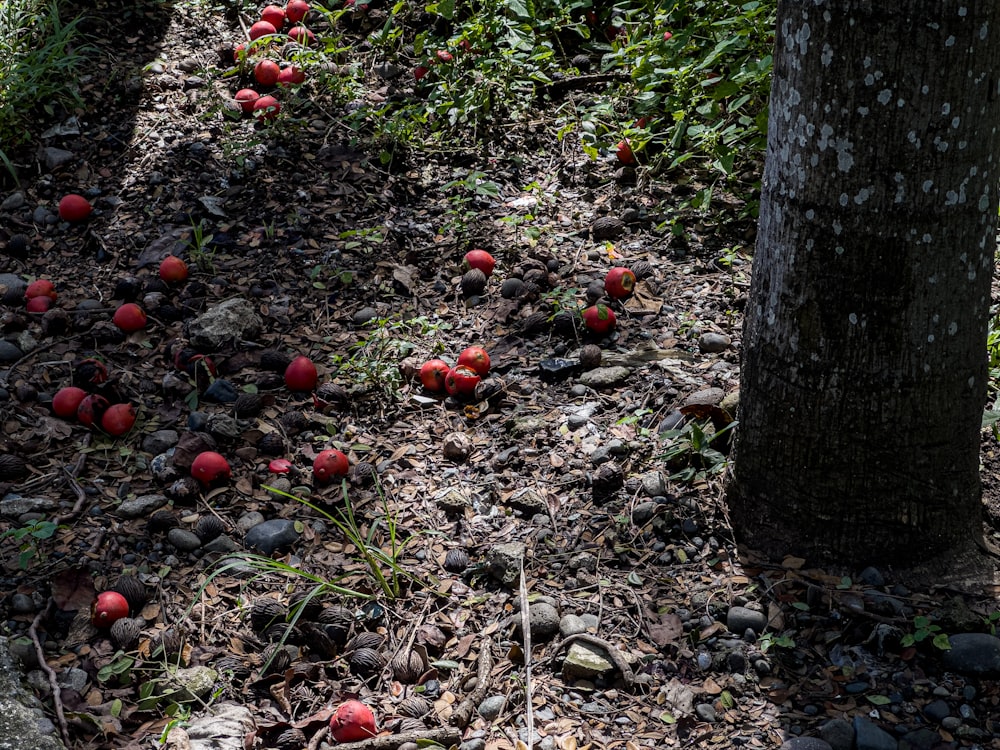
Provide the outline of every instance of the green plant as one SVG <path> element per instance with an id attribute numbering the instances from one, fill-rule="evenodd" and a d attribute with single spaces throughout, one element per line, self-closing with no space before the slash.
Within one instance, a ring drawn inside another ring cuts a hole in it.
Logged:
<path id="1" fill-rule="evenodd" d="M 767 653 L 770 649 L 775 647 L 792 649 L 796 646 L 795 640 L 788 634 L 778 634 L 766 632 L 758 638 L 758 645 L 762 653 Z"/>
<path id="2" fill-rule="evenodd" d="M 212 233 L 206 233 L 204 220 L 199 220 L 196 224 L 192 219 L 192 229 L 187 241 L 190 256 L 200 270 L 207 273 L 214 273 L 214 259 L 215 251 L 210 246 L 214 238 Z"/>
<path id="3" fill-rule="evenodd" d="M 1000 610 L 996 610 L 983 617 L 983 621 L 988 630 L 991 635 L 996 635 L 997 631 L 997 624 L 1000 619 Z"/>
<path id="4" fill-rule="evenodd" d="M 902 646 L 909 647 L 929 639 L 936 648 L 942 650 L 950 650 L 951 646 L 948 635 L 942 632 L 940 627 L 932 622 L 930 617 L 919 615 L 913 618 L 913 632 L 905 634 L 900 641 Z"/>
<path id="5" fill-rule="evenodd" d="M 676 472 L 669 478 L 681 481 L 691 481 L 722 473 L 727 465 L 727 458 L 724 453 L 712 447 L 714 442 L 723 438 L 728 440 L 728 433 L 737 426 L 735 420 L 716 430 L 710 421 L 699 423 L 691 420 L 681 428 L 665 431 L 662 436 L 668 443 L 665 451 L 660 457 L 670 469 Z"/>
<path id="6" fill-rule="evenodd" d="M 33 558 L 44 556 L 38 545 L 39 541 L 50 539 L 60 527 L 54 522 L 43 520 L 39 520 L 14 529 L 9 529 L 0 534 L 0 542 L 10 538 L 19 545 L 18 563 L 20 570 L 25 570 Z"/>

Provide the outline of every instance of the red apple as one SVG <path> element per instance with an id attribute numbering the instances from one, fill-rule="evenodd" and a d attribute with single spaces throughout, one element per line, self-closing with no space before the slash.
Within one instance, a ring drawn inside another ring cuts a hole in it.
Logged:
<path id="1" fill-rule="evenodd" d="M 298 85 L 304 83 L 305 79 L 305 73 L 299 68 L 293 65 L 285 68 L 280 71 L 276 82 L 280 86 Z"/>
<path id="2" fill-rule="evenodd" d="M 276 98 L 268 94 L 257 99 L 253 106 L 253 112 L 256 118 L 261 122 L 274 120 L 279 113 L 281 108 L 280 104 Z"/>
<path id="3" fill-rule="evenodd" d="M 254 76 L 256 80 L 260 85 L 268 87 L 273 86 L 278 80 L 280 72 L 280 67 L 274 60 L 265 59 L 258 62 L 254 68 Z"/>
<path id="4" fill-rule="evenodd" d="M 91 608 L 91 621 L 94 626 L 100 628 L 110 627 L 114 622 L 129 615 L 129 607 L 128 602 L 122 594 L 114 591 L 104 591 L 98 595 Z"/>
<path id="5" fill-rule="evenodd" d="M 264 36 L 276 34 L 277 30 L 274 25 L 266 21 L 258 21 L 252 25 L 248 32 L 249 38 L 252 41 Z"/>
<path id="6" fill-rule="evenodd" d="M 339 706 L 330 721 L 330 735 L 339 743 L 353 742 L 371 738 L 375 736 L 377 732 L 374 715 L 370 708 L 359 700 L 349 700 Z"/>
<path id="7" fill-rule="evenodd" d="M 161 262 L 159 269 L 159 276 L 162 281 L 169 283 L 174 283 L 186 280 L 188 273 L 188 266 L 183 260 L 173 255 L 167 255 Z"/>
<path id="8" fill-rule="evenodd" d="M 448 372 L 451 368 L 446 362 L 440 359 L 431 359 L 424 363 L 420 368 L 419 375 L 422 385 L 428 390 L 435 393 L 439 393 L 444 391 L 445 378 Z"/>
<path id="9" fill-rule="evenodd" d="M 293 359 L 286 369 L 284 375 L 285 384 L 291 391 L 312 391 L 316 387 L 318 379 L 318 373 L 315 365 L 307 356 L 301 355 Z"/>
<path id="10" fill-rule="evenodd" d="M 134 332 L 145 328 L 147 321 L 147 315 L 136 303 L 123 303 L 115 312 L 112 319 L 113 323 L 121 330 L 127 333 Z"/>
<path id="11" fill-rule="evenodd" d="M 271 24 L 276 29 L 282 28 L 286 15 L 285 9 L 274 5 L 267 5 L 261 12 L 260 20 Z"/>
<path id="12" fill-rule="evenodd" d="M 27 300 L 25 310 L 30 313 L 43 313 L 50 309 L 52 303 L 52 299 L 46 296 L 39 296 Z"/>
<path id="13" fill-rule="evenodd" d="M 474 370 L 466 366 L 460 365 L 449 370 L 445 377 L 445 388 L 448 394 L 461 397 L 469 397 L 473 395 L 476 387 L 481 380 L 480 375 Z"/>
<path id="14" fill-rule="evenodd" d="M 605 293 L 613 299 L 620 299 L 628 297 L 633 293 L 636 280 L 634 273 L 629 268 L 619 267 L 613 267 L 607 273 L 604 283 Z"/>
<path id="15" fill-rule="evenodd" d="M 464 265 L 469 269 L 477 268 L 483 272 L 487 277 L 491 276 L 495 267 L 495 260 L 490 253 L 482 249 L 477 248 L 466 253 L 464 257 Z"/>
<path id="16" fill-rule="evenodd" d="M 491 362 L 489 355 L 483 347 L 475 346 L 471 346 L 462 351 L 458 358 L 457 363 L 459 365 L 468 367 L 473 370 L 481 377 L 485 377 L 489 371 Z"/>
<path id="17" fill-rule="evenodd" d="M 304 0 L 289 0 L 286 6 L 285 12 L 288 22 L 292 24 L 297 24 L 303 20 L 309 11 L 311 6 Z"/>
<path id="18" fill-rule="evenodd" d="M 191 475 L 205 486 L 209 485 L 221 479 L 229 479 L 231 475 L 231 469 L 225 457 L 215 451 L 204 451 L 196 456 L 191 465 Z"/>
<path id="19" fill-rule="evenodd" d="M 109 404 L 108 400 L 103 396 L 96 394 L 89 394 L 80 401 L 77 411 L 77 418 L 80 423 L 90 428 L 100 423 L 103 412 L 108 408 Z"/>
<path id="20" fill-rule="evenodd" d="M 88 200 L 79 194 L 68 194 L 61 199 L 58 206 L 58 212 L 61 219 L 68 222 L 77 222 L 82 221 L 88 217 L 92 211 L 92 207 Z"/>
<path id="21" fill-rule="evenodd" d="M 235 99 L 244 113 L 252 113 L 255 102 L 261 97 L 254 89 L 245 88 L 238 91 L 235 95 Z"/>
<path id="22" fill-rule="evenodd" d="M 101 426 L 104 431 L 113 436 L 121 436 L 128 432 L 133 426 L 136 420 L 136 413 L 133 405 L 125 403 L 118 403 L 107 408 L 101 418 Z"/>
<path id="23" fill-rule="evenodd" d="M 345 477 L 349 472 L 349 462 L 347 456 L 342 452 L 336 449 L 326 449 L 317 454 L 313 464 L 313 474 L 315 479 L 323 484 L 339 477 Z"/>
<path id="24" fill-rule="evenodd" d="M 598 304 L 584 309 L 582 315 L 585 325 L 592 333 L 603 334 L 615 328 L 616 324 L 616 317 L 613 311 L 603 304 Z"/>
<path id="25" fill-rule="evenodd" d="M 310 46 L 315 40 L 315 34 L 310 30 L 303 26 L 299 25 L 294 27 L 288 31 L 288 35 L 291 40 L 303 46 Z"/>
<path id="26" fill-rule="evenodd" d="M 45 297 L 54 301 L 58 295 L 52 282 L 47 279 L 39 279 L 30 283 L 27 287 L 24 295 L 27 300 L 39 297 Z"/>
<path id="27" fill-rule="evenodd" d="M 52 401 L 52 410 L 58 416 L 67 419 L 75 418 L 81 402 L 87 396 L 87 392 L 78 387 L 72 386 L 67 386 L 58 390 L 54 395 Z"/>

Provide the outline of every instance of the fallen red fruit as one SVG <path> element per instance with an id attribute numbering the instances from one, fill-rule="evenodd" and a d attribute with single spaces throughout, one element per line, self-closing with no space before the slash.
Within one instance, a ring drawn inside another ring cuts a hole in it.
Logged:
<path id="1" fill-rule="evenodd" d="M 103 362 L 94 358 L 85 358 L 74 364 L 74 382 L 90 384 L 91 385 L 99 385 L 108 381 L 108 374 L 107 369 Z"/>
<path id="2" fill-rule="evenodd" d="M 462 351 L 458 357 L 457 364 L 468 367 L 473 370 L 481 377 L 485 377 L 489 371 L 491 362 L 489 355 L 486 350 L 479 346 L 471 346 Z"/>
<path id="3" fill-rule="evenodd" d="M 305 79 L 305 73 L 299 68 L 293 65 L 285 68 L 280 71 L 277 80 L 278 86 L 298 85 L 304 83 Z"/>
<path id="4" fill-rule="evenodd" d="M 309 11 L 311 6 L 304 0 L 289 0 L 286 6 L 285 12 L 288 22 L 292 24 L 297 24 L 303 20 Z"/>
<path id="5" fill-rule="evenodd" d="M 293 359 L 286 369 L 284 375 L 285 384 L 290 390 L 303 392 L 315 389 L 318 379 L 318 373 L 315 364 L 307 357 L 302 354 Z"/>
<path id="6" fill-rule="evenodd" d="M 429 67 L 422 65 L 415 67 L 413 72 L 415 80 L 419 81 L 426 76 L 429 71 Z"/>
<path id="7" fill-rule="evenodd" d="M 233 57 L 234 63 L 238 64 L 246 59 L 246 50 L 247 46 L 246 43 L 240 43 L 233 49 Z"/>
<path id="8" fill-rule="evenodd" d="M 260 98 L 260 95 L 252 89 L 246 88 L 238 91 L 235 95 L 235 100 L 240 106 L 244 113 L 248 113 L 252 112 L 256 101 Z"/>
<path id="9" fill-rule="evenodd" d="M 53 284 L 49 279 L 39 279 L 30 283 L 27 287 L 25 293 L 25 298 L 29 300 L 39 297 L 45 297 L 51 300 L 55 300 L 58 296 Z"/>
<path id="10" fill-rule="evenodd" d="M 673 36 L 672 32 L 668 31 L 664 31 L 663 34 L 663 40 L 665 41 L 669 41 L 672 37 Z"/>
<path id="11" fill-rule="evenodd" d="M 616 146 L 616 157 L 623 165 L 636 165 L 638 162 L 628 141 L 629 140 L 621 140 Z"/>
<path id="12" fill-rule="evenodd" d="M 633 293 L 636 281 L 636 277 L 630 269 L 622 267 L 613 267 L 607 273 L 604 283 L 605 293 L 613 299 L 621 299 L 629 296 Z"/>
<path id="13" fill-rule="evenodd" d="M 337 709 L 330 722 L 330 733 L 337 742 L 350 742 L 368 739 L 375 736 L 377 732 L 374 715 L 370 708 L 359 700 L 350 700 L 341 704 Z"/>
<path id="14" fill-rule="evenodd" d="M 310 46 L 315 40 L 315 34 L 310 30 L 301 25 L 293 28 L 288 31 L 288 35 L 291 40 L 303 46 Z"/>
<path id="15" fill-rule="evenodd" d="M 286 16 L 286 12 L 283 8 L 273 5 L 267 5 L 261 12 L 260 20 L 271 24 L 275 29 L 279 29 L 283 26 Z"/>
<path id="16" fill-rule="evenodd" d="M 440 359 L 431 359 L 424 363 L 420 368 L 419 375 L 422 385 L 428 390 L 435 393 L 443 392 L 445 388 L 445 378 L 448 372 L 451 368 L 446 362 Z"/>
<path id="17" fill-rule="evenodd" d="M 77 418 L 80 423 L 90 428 L 99 423 L 104 411 L 108 408 L 109 404 L 108 400 L 103 396 L 96 394 L 89 394 L 80 401 L 77 411 Z"/>
<path id="18" fill-rule="evenodd" d="M 477 248 L 467 252 L 464 258 L 464 265 L 469 269 L 480 269 L 488 278 L 492 274 L 495 267 L 495 260 L 490 253 L 482 249 Z"/>
<path id="19" fill-rule="evenodd" d="M 327 449 L 320 452 L 313 461 L 313 474 L 316 480 L 322 483 L 328 482 L 337 477 L 346 476 L 349 472 L 349 461 L 344 453 L 336 449 Z"/>
<path id="20" fill-rule="evenodd" d="M 274 120 L 280 112 L 280 104 L 276 98 L 268 94 L 257 99 L 253 106 L 253 112 L 255 117 L 261 122 Z"/>
<path id="21" fill-rule="evenodd" d="M 215 451 L 204 451 L 196 456 L 191 465 L 191 475 L 205 486 L 209 485 L 217 481 L 231 478 L 231 469 L 225 457 Z"/>
<path id="22" fill-rule="evenodd" d="M 601 303 L 584 309 L 582 315 L 585 324 L 588 329 L 594 333 L 603 334 L 615 328 L 616 324 L 616 317 L 614 312 L 609 308 Z"/>
<path id="23" fill-rule="evenodd" d="M 39 296 L 27 300 L 25 310 L 30 313 L 44 313 L 52 306 L 52 299 L 45 296 Z"/>
<path id="24" fill-rule="evenodd" d="M 113 323 L 121 330 L 127 333 L 134 332 L 145 328 L 147 321 L 147 315 L 136 303 L 124 303 L 115 312 L 112 319 Z"/>
<path id="25" fill-rule="evenodd" d="M 120 403 L 112 405 L 106 409 L 101 418 L 101 426 L 104 431 L 113 436 L 120 436 L 125 434 L 134 426 L 136 419 L 136 413 L 133 405 L 125 403 Z"/>
<path id="26" fill-rule="evenodd" d="M 58 212 L 61 219 L 70 222 L 78 222 L 87 218 L 92 211 L 92 207 L 88 200 L 79 194 L 68 194 L 61 199 L 58 206 Z"/>
<path id="27" fill-rule="evenodd" d="M 443 63 L 448 63 L 453 61 L 453 55 L 445 50 L 437 50 L 436 55 L 439 61 Z"/>
<path id="28" fill-rule="evenodd" d="M 257 82 L 263 86 L 273 86 L 278 80 L 281 71 L 279 66 L 275 61 L 266 59 L 258 62 L 254 68 L 254 76 Z"/>
<path id="29" fill-rule="evenodd" d="M 100 628 L 110 627 L 114 622 L 129 615 L 129 607 L 128 602 L 122 594 L 114 591 L 104 591 L 98 595 L 91 608 L 91 621 L 94 626 Z"/>
<path id="30" fill-rule="evenodd" d="M 252 25 L 248 32 L 249 38 L 252 41 L 264 36 L 276 34 L 277 30 L 274 25 L 266 21 L 258 21 Z"/>
<path id="31" fill-rule="evenodd" d="M 459 365 L 449 370 L 445 377 L 445 389 L 449 395 L 464 397 L 469 397 L 473 395 L 476 387 L 481 380 L 480 375 L 474 370 L 469 367 L 463 365 Z"/>
<path id="32" fill-rule="evenodd" d="M 286 474 L 290 473 L 293 465 L 288 459 L 281 458 L 277 459 L 274 459 L 268 463 L 268 469 L 270 473 L 279 474 Z"/>
<path id="33" fill-rule="evenodd" d="M 169 283 L 175 283 L 183 281 L 188 277 L 188 266 L 183 260 L 173 255 L 167 255 L 161 262 L 159 269 L 159 276 L 162 281 Z"/>
<path id="34" fill-rule="evenodd" d="M 54 395 L 52 401 L 52 410 L 58 416 L 67 419 L 76 417 L 80 404 L 87 395 L 87 392 L 80 388 L 75 386 L 67 386 L 58 390 Z"/>

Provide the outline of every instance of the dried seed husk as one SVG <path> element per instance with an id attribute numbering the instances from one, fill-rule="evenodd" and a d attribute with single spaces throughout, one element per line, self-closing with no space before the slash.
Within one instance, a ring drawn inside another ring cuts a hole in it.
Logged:
<path id="1" fill-rule="evenodd" d="M 591 235 L 594 240 L 602 241 L 615 239 L 624 232 L 624 222 L 617 217 L 611 216 L 606 216 L 596 219 L 591 226 Z"/>
<path id="2" fill-rule="evenodd" d="M 147 523 L 147 530 L 151 533 L 158 533 L 167 531 L 178 526 L 178 520 L 172 511 L 165 509 L 158 509 L 151 514 Z"/>
<path id="3" fill-rule="evenodd" d="M 394 734 L 399 734 L 407 732 L 423 730 L 427 728 L 424 722 L 418 718 L 404 716 L 391 723 L 388 727 Z"/>
<path id="4" fill-rule="evenodd" d="M 308 739 L 303 731 L 297 728 L 290 728 L 283 731 L 275 738 L 274 742 L 276 750 L 300 750 L 308 744 Z"/>
<path id="5" fill-rule="evenodd" d="M 421 696 L 417 695 L 411 695 L 401 701 L 397 707 L 397 712 L 403 716 L 418 719 L 426 715 L 430 712 L 432 707 L 431 703 Z"/>
<path id="6" fill-rule="evenodd" d="M 317 620 L 323 609 L 323 604 L 320 596 L 314 595 L 312 591 L 301 591 L 293 594 L 290 599 L 289 606 L 289 612 L 292 614 L 297 614 L 299 620 Z"/>
<path id="7" fill-rule="evenodd" d="M 280 418 L 280 421 L 287 434 L 294 435 L 304 430 L 308 427 L 308 421 L 303 413 L 296 411 L 285 412 Z"/>
<path id="8" fill-rule="evenodd" d="M 201 516 L 195 527 L 194 532 L 199 538 L 205 544 L 219 537 L 225 530 L 225 525 L 219 518 L 213 515 Z"/>
<path id="9" fill-rule="evenodd" d="M 342 606 L 332 605 L 323 608 L 317 618 L 318 622 L 322 624 L 327 635 L 334 643 L 340 646 L 345 646 L 352 633 L 355 623 L 355 618 L 352 611 Z"/>
<path id="10" fill-rule="evenodd" d="M 274 372 L 283 373 L 292 360 L 291 356 L 284 352 L 273 349 L 267 349 L 260 352 L 260 364 L 263 369 Z"/>
<path id="11" fill-rule="evenodd" d="M 602 351 L 600 347 L 594 344 L 587 344 L 581 348 L 579 355 L 580 362 L 583 368 L 588 370 L 600 366 L 602 359 Z"/>
<path id="12" fill-rule="evenodd" d="M 386 640 L 381 634 L 370 631 L 363 631 L 356 634 L 346 645 L 346 650 L 353 650 L 363 648 L 367 648 L 375 650 L 380 649 Z"/>
<path id="13" fill-rule="evenodd" d="M 246 680 L 251 674 L 251 668 L 246 660 L 234 655 L 220 657 L 212 665 L 220 674 L 231 673 L 234 680 Z"/>
<path id="14" fill-rule="evenodd" d="M 271 432 L 263 435 L 257 444 L 257 448 L 260 453 L 267 456 L 281 456 L 285 451 L 285 442 L 283 437 L 277 432 Z"/>
<path id="15" fill-rule="evenodd" d="M 385 667 L 385 660 L 379 652 L 371 648 L 362 647 L 355 650 L 351 655 L 349 659 L 349 664 L 352 674 L 362 677 L 370 677 L 380 672 Z"/>
<path id="16" fill-rule="evenodd" d="M 287 650 L 281 645 L 275 644 L 266 650 L 262 656 L 262 666 L 264 675 L 273 674 L 279 674 L 285 672 L 291 664 L 291 656 Z"/>
<path id="17" fill-rule="evenodd" d="M 29 471 L 27 462 L 22 458 L 13 454 L 0 454 L 0 480 L 16 480 L 21 479 L 28 475 Z"/>
<path id="18" fill-rule="evenodd" d="M 468 566 L 470 561 L 468 554 L 464 549 L 457 548 L 449 550 L 446 554 L 443 566 L 447 571 L 455 573 L 462 573 Z"/>
<path id="19" fill-rule="evenodd" d="M 640 260 L 630 264 L 630 269 L 638 281 L 653 276 L 655 270 L 653 266 L 650 262 L 644 260 Z"/>
<path id="20" fill-rule="evenodd" d="M 397 653 L 390 663 L 390 667 L 394 678 L 400 682 L 405 683 L 412 683 L 416 682 L 426 669 L 426 664 L 421 654 L 414 650 L 406 649 Z"/>
<path id="21" fill-rule="evenodd" d="M 111 638 L 118 648 L 126 651 L 130 651 L 135 648 L 138 644 L 142 629 L 145 625 L 145 621 L 140 618 L 122 618 L 112 623 L 109 632 Z"/>
<path id="22" fill-rule="evenodd" d="M 129 605 L 131 613 L 137 612 L 145 605 L 149 598 L 149 592 L 146 586 L 137 578 L 133 576 L 126 575 L 120 577 L 116 584 L 110 589 L 120 594 L 125 598 Z"/>
<path id="23" fill-rule="evenodd" d="M 262 633 L 273 624 L 286 621 L 287 609 L 282 603 L 272 598 L 260 598 L 253 601 L 249 611 L 249 618 L 252 629 L 256 632 Z"/>
<path id="24" fill-rule="evenodd" d="M 184 639 L 175 629 L 171 628 L 160 633 L 151 643 L 150 653 L 153 658 L 170 660 L 176 658 L 182 651 Z"/>
<path id="25" fill-rule="evenodd" d="M 261 395 L 254 393 L 241 393 L 233 404 L 234 414 L 239 418 L 251 418 L 257 416 L 261 411 L 263 407 L 263 401 Z"/>
<path id="26" fill-rule="evenodd" d="M 476 295 L 480 295 L 485 291 L 487 284 L 487 278 L 485 274 L 482 270 L 474 268 L 466 272 L 461 279 L 461 288 L 463 293 L 466 297 Z"/>

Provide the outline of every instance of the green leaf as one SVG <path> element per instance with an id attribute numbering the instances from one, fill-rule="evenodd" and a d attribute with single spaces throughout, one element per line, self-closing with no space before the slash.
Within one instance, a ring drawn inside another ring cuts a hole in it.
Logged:
<path id="1" fill-rule="evenodd" d="M 670 725 L 674 724 L 678 721 L 675 716 L 669 712 L 665 711 L 666 712 L 661 713 L 659 717 L 662 722 Z"/>
<path id="2" fill-rule="evenodd" d="M 891 703 L 891 699 L 886 696 L 878 694 L 866 696 L 867 700 L 874 705 L 879 706 L 887 705 Z"/>
<path id="3" fill-rule="evenodd" d="M 440 669 L 453 670 L 457 670 L 461 668 L 461 664 L 459 662 L 451 660 L 437 660 L 430 663 L 430 666 Z"/>
<path id="4" fill-rule="evenodd" d="M 952 646 L 948 635 L 944 633 L 940 633 L 934 637 L 932 642 L 934 646 L 940 650 L 951 650 Z"/>

